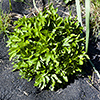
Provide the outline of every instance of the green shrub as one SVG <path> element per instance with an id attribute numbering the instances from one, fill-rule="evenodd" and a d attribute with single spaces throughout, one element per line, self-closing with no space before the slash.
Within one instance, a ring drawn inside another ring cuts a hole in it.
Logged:
<path id="1" fill-rule="evenodd" d="M 55 86 L 57 83 L 62 84 L 68 82 L 68 76 L 73 74 L 77 72 L 81 72 L 82 67 L 83 63 L 86 59 L 87 54 L 86 56 L 84 49 L 84 41 L 85 39 L 80 37 L 83 28 L 79 25 L 78 21 L 75 19 L 72 20 L 71 17 L 66 18 L 64 19 L 57 14 L 57 8 L 55 9 L 54 10 L 53 5 L 49 5 L 49 10 L 44 9 L 43 13 L 40 12 L 36 17 L 26 18 L 25 16 L 14 23 L 16 25 L 14 31 L 15 32 L 10 33 L 9 39 L 7 42 L 7 46 L 9 46 L 9 50 L 10 60 L 13 60 L 14 68 L 18 70 L 21 77 L 27 79 L 29 82 L 35 75 L 35 83 L 34 85 L 39 87 L 39 88 L 43 89 L 48 86 L 50 90 L 54 90 Z"/>

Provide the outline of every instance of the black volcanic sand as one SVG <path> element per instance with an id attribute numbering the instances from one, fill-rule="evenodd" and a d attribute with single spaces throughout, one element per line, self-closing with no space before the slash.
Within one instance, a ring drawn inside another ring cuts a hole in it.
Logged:
<path id="1" fill-rule="evenodd" d="M 7 53 L 8 48 L 6 46 L 6 40 L 4 41 L 3 37 L 4 37 L 2 33 L 0 36 L 0 100 L 100 100 L 100 78 L 99 80 L 96 74 L 92 72 L 92 68 L 90 64 L 88 62 L 87 65 L 83 67 L 84 73 L 84 74 L 79 76 L 72 81 L 70 81 L 69 85 L 66 85 L 65 88 L 56 90 L 58 91 L 54 91 L 46 90 L 47 89 L 40 91 L 38 88 L 34 87 L 34 79 L 30 82 L 28 82 L 24 79 L 20 79 L 20 77 L 18 71 L 14 72 L 12 72 L 13 66 L 9 60 L 8 51 Z M 100 72 L 100 42 L 99 37 L 97 41 L 98 42 L 90 41 L 89 48 L 89 53 L 88 53 L 97 70 Z M 67 9 L 59 6 L 59 9 L 67 12 L 69 10 Z M 65 16 L 65 14 L 58 12 L 60 16 Z M 69 6 L 73 8 L 73 12 L 75 12 L 74 6 Z M 90 74 L 92 77 L 92 79 L 89 79 Z"/>

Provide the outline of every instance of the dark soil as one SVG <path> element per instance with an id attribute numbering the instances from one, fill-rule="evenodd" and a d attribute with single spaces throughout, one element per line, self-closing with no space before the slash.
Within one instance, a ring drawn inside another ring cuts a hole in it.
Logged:
<path id="1" fill-rule="evenodd" d="M 14 72 L 12 72 L 13 66 L 9 60 L 8 51 L 7 53 L 8 48 L 6 46 L 6 39 L 4 42 L 3 34 L 1 34 L 0 37 L 0 100 L 100 100 L 100 80 L 97 76 L 96 73 L 93 72 L 92 67 L 88 62 L 86 66 L 84 66 L 83 70 L 84 74 L 82 74 L 76 78 L 72 81 L 70 81 L 69 85 L 66 85 L 64 89 L 59 89 L 56 91 L 44 90 L 40 91 L 38 88 L 34 87 L 34 78 L 31 82 L 27 82 L 25 79 L 21 79 L 19 75 L 18 71 Z M 100 42 L 99 37 L 96 43 L 92 40 L 90 41 L 89 48 L 89 53 L 88 53 L 93 63 L 98 71 L 100 72 Z M 59 8 L 58 14 L 63 17 L 66 17 L 67 15 L 63 13 L 64 12 L 68 12 L 68 8 L 66 4 L 66 7 L 62 7 L 61 5 L 56 5 L 54 6 L 59 6 L 58 8 Z M 72 13 L 74 17 L 76 15 L 75 8 L 76 7 L 72 4 L 69 8 L 70 9 L 72 9 L 73 13 Z M 42 1 L 40 0 L 43 4 L 42 6 L 45 5 L 45 0 Z M 38 3 L 38 7 L 40 4 L 41 3 Z M 24 9 L 23 11 L 25 11 Z M 62 12 L 60 11 L 64 11 Z"/>

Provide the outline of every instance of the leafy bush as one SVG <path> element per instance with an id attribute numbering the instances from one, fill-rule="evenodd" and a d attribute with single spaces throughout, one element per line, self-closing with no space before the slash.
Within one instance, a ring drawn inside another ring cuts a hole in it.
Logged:
<path id="1" fill-rule="evenodd" d="M 49 6 L 49 10 L 45 9 L 43 13 L 41 11 L 36 17 L 26 18 L 25 16 L 14 23 L 16 25 L 14 31 L 15 32 L 10 33 L 9 39 L 7 42 L 7 46 L 9 46 L 9 50 L 10 60 L 13 60 L 14 68 L 18 70 L 21 77 L 27 79 L 29 82 L 35 75 L 35 83 L 34 85 L 39 87 L 39 88 L 43 89 L 48 86 L 50 90 L 54 90 L 56 84 L 62 84 L 68 82 L 68 76 L 73 74 L 77 72 L 81 72 L 82 67 L 83 63 L 86 59 L 87 54 L 86 56 L 84 49 L 84 38 L 81 38 L 80 34 L 82 33 L 82 29 L 83 29 L 79 24 L 77 20 L 75 19 L 72 20 L 71 17 L 66 18 L 64 19 L 57 14 L 57 7 L 55 10 L 52 4 Z"/>

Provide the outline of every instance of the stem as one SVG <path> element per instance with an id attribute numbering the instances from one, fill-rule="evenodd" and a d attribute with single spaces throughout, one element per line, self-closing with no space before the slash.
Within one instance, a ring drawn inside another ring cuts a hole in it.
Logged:
<path id="1" fill-rule="evenodd" d="M 1 0 L 0 5 L 0 16 L 2 13 L 2 4 L 3 0 Z"/>
<path id="2" fill-rule="evenodd" d="M 93 68 L 93 69 L 96 73 L 100 80 L 100 75 L 98 71 L 96 69 L 94 65 L 90 59 L 88 59 Z"/>
<path id="3" fill-rule="evenodd" d="M 89 27 L 90 15 L 90 0 L 85 0 L 85 4 L 86 14 L 86 52 L 88 52 L 89 39 Z"/>
<path id="4" fill-rule="evenodd" d="M 78 20 L 81 24 L 82 27 L 82 20 L 81 15 L 80 2 L 79 0 L 75 0 L 76 4 L 76 8 L 77 12 Z"/>
<path id="5" fill-rule="evenodd" d="M 12 12 L 12 9 L 11 0 L 9 0 L 10 11 L 11 10 Z"/>
<path id="6" fill-rule="evenodd" d="M 37 7 L 36 6 L 35 0 L 33 0 L 33 4 L 37 12 L 39 13 L 39 11 Z"/>
<path id="7" fill-rule="evenodd" d="M 50 4 L 50 0 L 48 0 L 48 6 Z"/>

